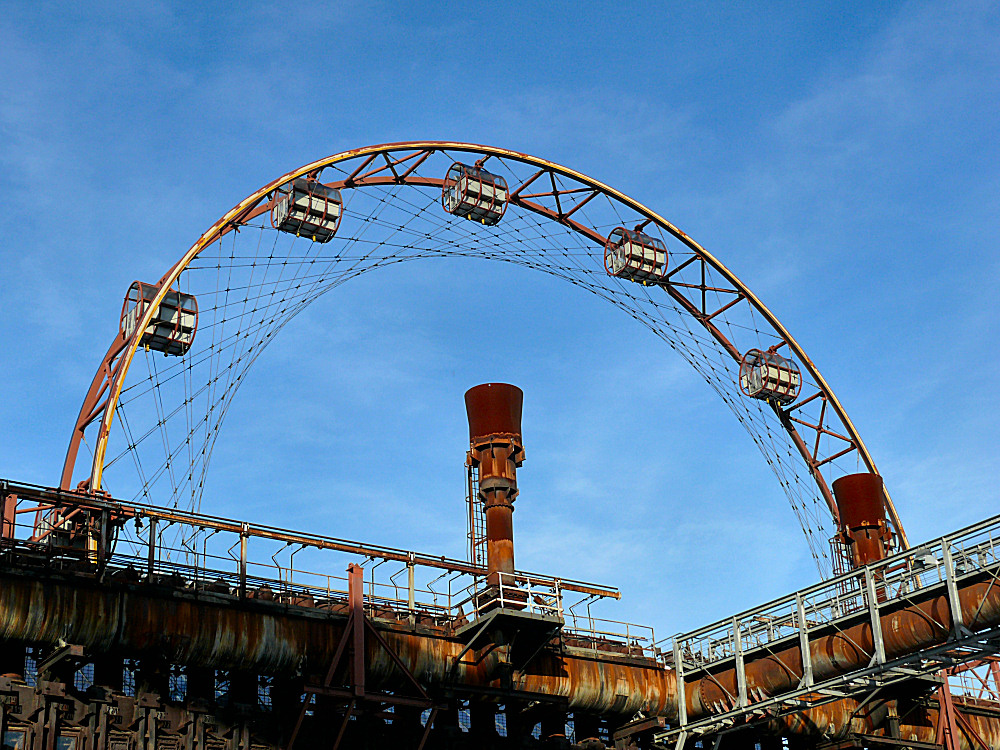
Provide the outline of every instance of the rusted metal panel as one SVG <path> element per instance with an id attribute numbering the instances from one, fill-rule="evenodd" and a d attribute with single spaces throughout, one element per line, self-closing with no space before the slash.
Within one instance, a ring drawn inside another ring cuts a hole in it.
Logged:
<path id="1" fill-rule="evenodd" d="M 864 705 L 853 699 L 843 699 L 768 722 L 767 731 L 773 734 L 831 741 L 844 739 L 851 735 L 891 737 L 890 716 L 899 715 L 898 734 L 900 740 L 932 744 L 940 743 L 939 732 L 940 712 L 937 706 L 912 703 L 902 707 L 895 700 L 879 699 Z M 958 742 L 961 750 L 984 750 L 978 739 L 984 740 L 989 750 L 1000 748 L 1000 705 L 994 703 L 987 708 L 970 706 L 961 698 L 955 697 L 955 710 L 958 717 Z"/>
<path id="2" fill-rule="evenodd" d="M 488 383 L 473 387 L 466 392 L 465 399 L 469 424 L 470 440 L 474 440 L 494 434 L 521 435 L 521 421 L 523 405 L 523 391 L 515 386 L 503 383 Z"/>
<path id="3" fill-rule="evenodd" d="M 175 663 L 267 673 L 293 673 L 304 656 L 306 671 L 323 669 L 343 632 L 345 618 L 293 611 L 273 603 L 182 600 L 178 592 L 163 586 L 78 587 L 66 582 L 32 580 L 7 576 L 0 580 L 0 638 L 52 644 L 62 637 L 97 651 L 119 650 L 137 655 L 154 654 Z M 653 662 L 610 652 L 586 652 L 571 648 L 545 650 L 504 681 L 504 649 L 461 655 L 463 644 L 449 637 L 446 628 L 411 628 L 402 623 L 376 622 L 379 632 L 416 678 L 429 686 L 463 685 L 468 688 L 486 688 L 561 698 L 567 710 L 622 718 L 637 712 L 676 720 L 674 673 Z M 830 741 L 851 732 L 860 735 L 886 735 L 887 701 L 877 701 L 865 707 L 852 700 L 841 700 L 772 722 L 769 731 Z M 947 603 L 939 597 L 884 617 L 888 651 L 919 647 L 924 640 L 939 640 L 948 632 Z M 842 670 L 869 656 L 870 640 L 861 627 L 824 638 L 817 635 L 813 653 L 817 670 Z M 971 705 L 957 697 L 961 750 L 976 750 L 979 736 L 992 748 L 1000 748 L 1000 706 L 984 700 Z M 1000 621 L 1000 585 L 982 582 L 961 588 L 961 600 L 974 628 Z M 747 662 L 752 687 L 779 690 L 783 681 L 797 679 L 800 665 L 789 655 L 779 651 L 770 658 Z M 402 684 L 401 673 L 384 650 L 368 640 L 365 661 L 373 690 L 393 690 Z M 901 738 L 919 742 L 935 742 L 938 709 L 919 706 L 909 709 L 900 724 Z M 170 714 L 169 724 L 184 723 Z"/>
<path id="4" fill-rule="evenodd" d="M 184 592 L 156 585 L 85 587 L 67 583 L 5 576 L 0 583 L 0 639 L 54 645 L 61 639 L 97 652 L 116 650 L 133 655 L 154 654 L 175 663 L 273 674 L 294 672 L 302 664 L 317 671 L 329 663 L 344 626 L 345 618 L 316 612 L 312 617 L 271 602 L 218 603 L 181 597 Z M 676 717 L 674 672 L 614 652 L 578 655 L 568 648 L 564 655 L 547 649 L 514 675 L 514 689 L 566 698 L 572 708 L 600 713 L 642 712 Z M 450 637 L 447 629 L 378 622 L 379 631 L 416 677 L 426 684 L 505 687 L 500 677 L 501 649 L 479 657 L 470 652 L 457 661 L 464 644 Z M 946 596 L 938 596 L 882 616 L 886 655 L 890 658 L 945 640 L 951 626 Z M 817 680 L 867 664 L 873 649 L 870 623 L 861 622 L 840 632 L 815 633 L 809 647 Z M 771 695 L 793 688 L 801 677 L 801 660 L 796 643 L 765 658 L 746 661 L 747 689 Z M 1000 585 L 990 579 L 961 587 L 959 593 L 968 626 L 976 629 L 1000 623 Z M 734 669 L 688 683 L 688 716 L 702 715 L 727 702 L 737 689 Z M 399 671 L 384 652 L 371 643 L 368 652 L 369 675 L 377 688 L 392 689 Z"/>
<path id="5" fill-rule="evenodd" d="M 118 642 L 121 626 L 121 598 L 115 591 L 78 588 L 66 585 L 55 585 L 39 580 L 20 579 L 5 576 L 0 584 L 0 641 L 42 642 L 54 645 L 61 640 L 71 643 L 84 644 L 96 650 L 107 650 Z"/>
<path id="6" fill-rule="evenodd" d="M 674 671 L 657 667 L 654 662 L 647 667 L 613 661 L 612 659 L 546 653 L 533 660 L 515 680 L 515 685 L 521 690 L 566 698 L 570 709 L 601 714 L 634 715 L 638 710 L 650 715 L 676 717 L 676 685 Z"/>
<path id="7" fill-rule="evenodd" d="M 84 587 L 69 583 L 4 576 L 0 581 L 0 640 L 55 645 L 60 639 L 81 645 L 93 652 L 113 651 L 139 657 L 153 655 L 171 663 L 273 674 L 323 670 L 330 661 L 347 621 L 341 615 L 297 612 L 270 602 L 207 601 L 181 597 L 186 592 L 155 585 Z M 570 707 L 604 713 L 647 711 L 669 715 L 674 673 L 648 659 L 646 668 L 632 665 L 615 652 L 586 657 L 544 652 L 531 661 L 516 680 L 515 689 L 568 698 Z M 503 657 L 502 648 L 482 655 L 463 653 L 463 643 L 450 637 L 447 629 L 376 621 L 381 634 L 417 679 L 428 685 L 454 684 L 507 689 L 498 669 Z M 373 689 L 389 690 L 399 686 L 401 674 L 386 652 L 371 641 L 366 644 L 366 662 Z"/>

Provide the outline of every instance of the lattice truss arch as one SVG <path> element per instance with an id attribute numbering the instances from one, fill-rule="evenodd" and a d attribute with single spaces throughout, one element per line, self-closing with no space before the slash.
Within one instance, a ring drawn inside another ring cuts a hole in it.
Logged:
<path id="1" fill-rule="evenodd" d="M 616 305 L 652 331 L 693 366 L 733 412 L 768 462 L 791 504 L 822 574 L 832 572 L 828 545 L 838 515 L 829 484 L 842 473 L 878 470 L 857 431 L 818 369 L 780 322 L 728 268 L 673 224 L 631 198 L 591 178 L 548 161 L 499 148 L 451 142 L 414 142 L 373 146 L 340 153 L 286 173 L 246 198 L 225 214 L 164 274 L 131 337 L 121 330 L 109 348 L 87 394 L 72 434 L 61 482 L 64 489 L 73 486 L 81 443 L 92 455 L 81 487 L 198 509 L 210 459 L 225 414 L 248 369 L 282 327 L 318 296 L 361 274 L 393 263 L 424 258 L 465 257 L 507 262 L 560 277 Z M 332 242 L 322 243 L 274 229 L 269 214 L 288 186 L 303 176 L 343 192 L 343 219 Z M 449 165 L 481 163 L 509 184 L 507 211 L 495 226 L 461 218 L 443 210 L 441 191 Z M 666 245 L 669 260 L 661 282 L 646 285 L 610 276 L 603 261 L 606 237 L 619 226 L 653 237 Z M 750 398 L 738 386 L 741 355 L 753 348 L 780 352 L 802 367 L 802 390 L 792 404 Z M 192 346 L 183 356 L 166 358 L 143 348 L 140 339 L 165 297 L 179 293 L 196 296 L 201 320 Z M 891 499 L 887 508 L 896 546 L 906 548 L 906 538 Z"/>

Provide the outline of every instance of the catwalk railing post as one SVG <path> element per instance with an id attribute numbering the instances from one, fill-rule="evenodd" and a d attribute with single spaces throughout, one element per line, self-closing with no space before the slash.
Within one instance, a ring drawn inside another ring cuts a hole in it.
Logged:
<path id="1" fill-rule="evenodd" d="M 866 566 L 864 570 L 864 580 L 868 607 L 870 615 L 874 650 L 873 663 L 884 664 L 886 660 L 880 614 L 873 576 L 870 567 Z"/>
<path id="2" fill-rule="evenodd" d="M 677 687 L 678 715 L 678 723 L 681 728 L 687 726 L 687 713 L 684 678 L 684 669 L 681 654 L 680 643 L 675 637 L 673 640 L 673 656 Z"/>
<path id="3" fill-rule="evenodd" d="M 240 538 L 239 578 L 239 594 L 240 598 L 246 598 L 247 592 L 247 552 L 249 533 L 248 523 L 243 523 Z"/>
<path id="4" fill-rule="evenodd" d="M 808 625 L 805 614 L 805 610 L 801 594 L 796 593 L 795 597 L 796 601 L 796 616 L 799 632 L 799 643 L 803 668 L 803 674 L 800 683 L 800 687 L 810 687 L 813 683 L 813 673 L 811 655 L 808 636 Z"/>
<path id="5" fill-rule="evenodd" d="M 408 578 L 407 589 L 407 597 L 408 619 L 411 625 L 415 624 L 416 615 L 415 612 L 415 567 L 412 553 L 410 553 L 410 558 L 407 564 L 407 574 Z"/>
<path id="6" fill-rule="evenodd" d="M 96 557 L 97 555 L 97 564 L 103 571 L 103 566 L 107 563 L 111 556 L 111 550 L 109 549 L 110 523 L 110 512 L 105 508 L 100 510 L 100 524 L 97 542 Z"/>
<path id="7" fill-rule="evenodd" d="M 737 705 L 741 708 L 747 706 L 747 687 L 741 635 L 739 621 L 737 617 L 732 618 L 732 633 L 735 658 L 737 683 L 738 687 Z"/>
<path id="8" fill-rule="evenodd" d="M 364 569 L 359 565 L 351 563 L 348 567 L 349 578 L 348 587 L 350 611 L 353 624 L 353 672 L 352 676 L 354 697 L 359 698 L 365 697 L 365 618 L 363 604 Z"/>
<path id="9" fill-rule="evenodd" d="M 955 570 L 950 541 L 945 538 L 942 543 L 943 560 L 950 613 L 952 622 L 952 632 L 955 637 L 960 637 L 965 630 L 964 620 L 955 577 Z"/>
<path id="10" fill-rule="evenodd" d="M 156 538 L 157 520 L 154 516 L 149 519 L 148 544 L 147 575 L 147 580 L 152 581 L 154 570 L 156 554 Z"/>
<path id="11" fill-rule="evenodd" d="M 678 734 L 674 750 L 683 750 L 687 737 L 686 727 L 688 723 L 684 677 L 684 669 L 679 641 L 674 637 L 673 644 L 674 665 L 676 676 L 678 708 L 678 725 L 681 731 Z"/>
<path id="12" fill-rule="evenodd" d="M 7 484 L 5 480 L 0 488 L 0 495 L 3 501 L 0 510 L 2 510 L 2 532 L 0 535 L 2 538 L 13 539 L 15 535 L 16 523 L 16 509 L 18 501 L 18 495 L 7 492 Z"/>

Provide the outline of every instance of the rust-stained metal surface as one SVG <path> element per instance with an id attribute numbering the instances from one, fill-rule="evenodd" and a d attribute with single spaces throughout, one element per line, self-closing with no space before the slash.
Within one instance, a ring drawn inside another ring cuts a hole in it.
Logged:
<path id="1" fill-rule="evenodd" d="M 793 736 L 828 742 L 842 741 L 851 735 L 891 737 L 891 718 L 898 718 L 898 739 L 931 744 L 939 743 L 940 710 L 935 700 L 892 699 L 880 698 L 864 704 L 854 699 L 842 699 L 817 708 L 812 708 L 769 722 L 766 731 L 778 735 Z M 961 698 L 955 698 L 955 707 L 958 714 L 959 744 L 962 750 L 984 750 L 979 740 L 984 740 L 989 749 L 1000 748 L 1000 706 L 994 703 L 985 707 Z"/>
<path id="2" fill-rule="evenodd" d="M 258 600 L 239 602 L 234 596 L 147 584 L 88 586 L 67 582 L 3 575 L 0 579 L 0 641 L 27 641 L 52 646 L 61 641 L 79 644 L 94 652 L 118 652 L 141 658 L 155 656 L 173 663 L 209 668 L 279 674 L 321 672 L 330 661 L 346 622 L 346 604 L 308 609 Z M 426 684 L 518 690 L 566 699 L 571 708 L 602 713 L 652 712 L 669 714 L 674 688 L 673 672 L 651 659 L 592 649 L 546 650 L 506 678 L 497 667 L 504 659 L 503 648 L 484 654 L 467 652 L 448 626 L 378 619 L 373 622 L 413 675 Z M 397 687 L 400 675 L 387 653 L 369 642 L 366 661 L 373 686 L 383 689 Z"/>
<path id="3" fill-rule="evenodd" d="M 228 736 L 249 736 L 253 726 L 227 725 L 214 708 L 213 726 L 189 711 L 190 700 L 202 713 L 215 696 L 213 682 L 197 687 L 215 668 L 240 677 L 230 686 L 230 699 L 242 703 L 253 700 L 256 674 L 269 675 L 273 705 L 268 714 L 277 734 L 257 735 L 258 750 L 283 748 L 280 727 L 288 725 L 288 703 L 301 694 L 301 682 L 323 672 L 346 628 L 348 606 L 346 601 L 308 601 L 280 596 L 242 598 L 222 588 L 189 586 L 180 577 L 149 582 L 113 574 L 102 582 L 82 580 L 82 575 L 11 566 L 9 558 L 0 572 L 0 644 L 32 643 L 50 651 L 62 642 L 75 643 L 108 662 L 97 674 L 114 674 L 114 659 L 133 658 L 151 668 L 136 674 L 137 698 L 114 697 L 116 716 L 134 716 L 120 731 L 141 733 L 137 750 L 167 750 L 156 741 L 142 745 L 142 721 L 154 720 L 183 740 L 186 726 L 197 726 L 205 738 L 227 726 Z M 554 734 L 566 717 L 601 717 L 612 729 L 639 715 L 677 721 L 675 672 L 622 642 L 588 643 L 584 637 L 557 636 L 524 663 L 513 662 L 509 647 L 495 645 L 470 649 L 455 636 L 455 624 L 422 612 L 411 623 L 404 612 L 372 610 L 370 620 L 413 678 L 438 695 L 458 689 L 473 702 L 487 700 L 487 712 L 477 703 L 478 732 L 502 700 L 511 731 L 525 732 L 539 717 Z M 846 698 L 739 731 L 731 738 L 785 736 L 807 747 L 903 742 L 941 743 L 941 711 L 927 687 L 864 701 Z M 71 702 L 67 687 L 43 681 L 52 697 L 0 687 L 4 701 L 15 701 L 4 727 L 38 726 L 39 737 L 101 731 L 84 727 L 86 717 L 108 711 Z M 887 656 L 944 640 L 951 628 L 945 596 L 934 596 L 883 615 Z M 871 657 L 870 625 L 860 622 L 835 633 L 813 632 L 811 656 L 817 676 L 853 669 Z M 1000 703 L 954 697 L 954 750 L 1000 750 Z M 798 682 L 801 666 L 793 647 L 745 663 L 751 690 L 777 693 Z M 962 584 L 958 592 L 967 625 L 980 629 L 1000 622 L 1000 584 L 991 579 Z M 363 657 L 370 690 L 398 694 L 406 680 L 390 654 L 368 639 Z M 399 733 L 401 746 L 423 729 L 400 709 L 398 724 L 351 723 L 345 747 L 355 747 L 359 737 Z M 709 678 L 686 683 L 692 713 L 734 688 L 731 675 L 720 671 Z M 188 665 L 188 704 L 164 703 L 167 681 L 163 665 Z M 453 748 L 454 730 L 443 719 L 427 747 Z M 323 737 L 323 719 L 310 719 L 303 731 L 306 744 Z M 488 736 L 481 747 L 506 747 Z"/>
<path id="4" fill-rule="evenodd" d="M 0 580 L 0 640 L 37 642 L 54 646 L 61 639 L 97 652 L 116 651 L 141 657 L 154 654 L 173 663 L 275 674 L 321 670 L 329 661 L 345 626 L 344 606 L 309 609 L 264 601 L 238 602 L 231 596 L 146 584 L 90 586 L 5 575 Z M 378 619 L 374 623 L 411 672 L 425 684 L 506 689 L 563 698 L 570 708 L 604 714 L 644 713 L 676 718 L 676 685 L 673 671 L 650 659 L 565 645 L 544 649 L 522 668 L 508 673 L 498 668 L 505 660 L 502 647 L 484 655 L 466 651 L 447 626 Z M 887 655 L 893 657 L 944 640 L 951 626 L 946 598 L 941 595 L 884 615 L 882 622 Z M 840 632 L 813 636 L 811 654 L 817 679 L 859 667 L 872 658 L 871 624 L 861 622 Z M 801 677 L 801 659 L 796 647 L 791 646 L 768 657 L 745 663 L 749 689 L 775 695 L 796 685 Z M 959 593 L 968 626 L 976 629 L 1000 623 L 1000 584 L 990 579 L 963 586 Z M 687 683 L 688 710 L 691 717 L 705 714 L 736 690 L 735 674 L 730 670 Z M 399 677 L 388 655 L 371 644 L 366 658 L 374 686 L 392 689 Z M 815 724 L 836 722 L 822 707 L 792 720 Z"/>
<path id="5" fill-rule="evenodd" d="M 568 649 L 563 656 L 549 651 L 531 662 L 515 685 L 520 689 L 530 692 L 565 697 L 571 709 L 627 716 L 639 711 L 652 715 L 665 715 L 672 716 L 676 714 L 676 682 L 674 672 L 647 661 L 644 666 L 641 660 L 629 662 Z"/>
<path id="6" fill-rule="evenodd" d="M 319 684 L 326 673 L 328 693 L 318 693 L 356 736 L 368 736 L 371 718 L 349 723 L 353 704 L 340 703 L 360 672 L 366 696 L 399 701 L 401 713 L 389 725 L 405 737 L 418 733 L 419 722 L 410 717 L 410 735 L 404 733 L 408 687 L 416 685 L 430 710 L 443 712 L 427 747 L 452 748 L 450 714 L 466 700 L 481 732 L 503 703 L 507 721 L 522 734 L 540 720 L 543 737 L 559 738 L 568 714 L 624 727 L 638 716 L 673 723 L 680 719 L 673 662 L 636 640 L 568 629 L 561 617 L 545 620 L 532 605 L 527 595 L 465 616 L 457 606 L 414 605 L 412 579 L 409 598 L 367 598 L 362 570 L 353 564 L 354 608 L 336 589 L 291 585 L 291 580 L 247 579 L 246 541 L 255 533 L 247 523 L 239 527 L 238 574 L 212 580 L 216 573 L 175 563 L 161 567 L 153 544 L 125 564 L 105 542 L 110 522 L 147 520 L 151 540 L 161 511 L 123 515 L 121 505 L 89 496 L 64 505 L 81 518 L 82 539 L 96 541 L 90 547 L 60 546 L 65 529 L 44 539 L 6 536 L 0 550 L 0 643 L 9 654 L 0 681 L 0 723 L 7 701 L 29 701 L 15 675 L 26 644 L 46 658 L 69 648 L 93 661 L 95 678 L 110 691 L 120 691 L 123 658 L 133 663 L 136 698 L 168 725 L 189 726 L 188 706 L 169 705 L 171 669 L 184 668 L 190 681 L 185 700 L 213 704 L 218 698 L 215 669 L 228 677 L 228 702 L 254 705 L 261 677 L 272 688 L 272 718 L 280 727 L 306 684 Z M 766 648 L 752 647 L 742 656 L 751 703 L 790 692 L 804 681 L 801 649 L 808 648 L 812 679 L 819 681 L 946 643 L 958 631 L 944 584 L 927 589 L 910 567 L 928 555 L 866 566 L 886 556 L 884 505 L 879 478 L 860 474 L 836 486 L 844 537 L 868 587 L 867 601 L 880 602 L 871 612 L 847 595 L 835 619 L 810 623 L 806 640 L 781 635 Z M 845 698 L 730 732 L 759 738 L 766 731 L 814 746 L 914 742 L 945 745 L 945 750 L 1000 749 L 1000 702 L 962 697 L 909 680 L 863 701 Z M 520 390 L 491 383 L 470 401 L 470 457 L 477 469 L 485 508 L 505 511 L 486 525 L 492 548 L 487 569 L 478 568 L 480 583 L 513 570 L 512 512 L 523 449 L 520 434 Z M 961 579 L 946 578 L 963 627 L 976 632 L 1000 625 L 1000 584 L 993 564 L 974 569 L 964 557 Z M 736 668 L 724 660 L 717 669 L 707 665 L 684 682 L 687 721 L 732 709 L 739 690 Z M 73 673 L 52 668 L 38 682 L 54 701 L 70 701 Z M 896 585 L 901 563 L 916 584 L 891 600 L 879 593 Z M 324 713 L 304 723 L 304 737 L 323 738 Z M 517 647 L 518 629 L 542 622 L 530 646 Z M 59 711 L 41 701 L 44 726 L 66 724 Z M 359 640 L 347 626 L 360 618 L 371 625 L 372 638 Z M 34 512 L 34 507 L 20 510 L 7 494 L 3 517 Z M 872 619 L 880 625 L 884 655 L 877 654 Z M 355 643 L 352 659 L 340 662 L 342 643 Z M 490 625 L 492 613 L 507 618 L 482 635 L 473 631 Z M 82 717 L 98 715 L 81 703 L 71 709 Z M 136 750 L 177 750 L 139 741 Z M 31 750 L 59 750 L 48 738 Z M 381 548 L 376 555 L 386 561 L 400 555 Z M 421 563 L 420 556 L 405 554 L 410 566 Z M 329 546 L 338 550 L 351 545 L 334 539 Z M 451 560 L 428 567 L 456 569 Z M 262 744 L 278 749 L 273 737 Z M 289 540 L 317 539 L 291 534 Z M 128 730 L 142 732 L 141 721 Z"/>
<path id="7" fill-rule="evenodd" d="M 78 644 L 93 654 L 112 654 L 204 669 L 268 675 L 282 679 L 320 674 L 325 670 L 344 631 L 348 610 L 346 600 L 308 596 L 259 588 L 243 592 L 224 585 L 192 583 L 179 576 L 144 576 L 120 568 L 95 575 L 98 569 L 81 561 L 61 570 L 47 568 L 38 557 L 10 549 L 0 566 L 0 642 L 37 644 L 50 648 L 60 643 Z M 677 719 L 675 672 L 664 662 L 623 642 L 601 642 L 574 634 L 553 632 L 529 658 L 513 660 L 511 648 L 501 641 L 473 647 L 457 635 L 463 619 L 427 612 L 400 611 L 388 606 L 374 606 L 365 611 L 408 672 L 429 688 L 531 698 L 564 706 L 568 710 L 624 719 L 636 713 Z M 888 660 L 946 640 L 953 627 L 946 595 L 916 592 L 896 605 L 883 602 L 880 622 Z M 809 645 L 814 679 L 819 680 L 867 665 L 873 656 L 872 629 L 865 611 L 838 627 L 810 629 Z M 761 658 L 746 655 L 747 686 L 752 696 L 777 695 L 798 685 L 803 675 L 799 644 L 789 642 Z M 957 592 L 965 626 L 975 631 L 1000 624 L 1000 583 L 985 575 L 960 580 Z M 732 668 L 685 682 L 688 717 L 706 715 L 728 705 L 738 688 Z M 365 661 L 372 690 L 393 691 L 402 686 L 402 674 L 388 652 L 366 643 Z M 839 726 L 837 708 L 821 707 L 788 719 L 788 731 L 828 736 L 830 727 Z M 507 466 L 493 472 L 502 478 Z"/>

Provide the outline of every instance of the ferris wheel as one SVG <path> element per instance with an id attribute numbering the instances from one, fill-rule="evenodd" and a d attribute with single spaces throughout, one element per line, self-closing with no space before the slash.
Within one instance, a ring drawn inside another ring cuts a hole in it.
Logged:
<path id="1" fill-rule="evenodd" d="M 113 491 L 116 498 L 199 509 L 213 450 L 227 412 L 249 369 L 285 324 L 321 295 L 360 275 L 392 264 L 426 258 L 461 257 L 507 262 L 564 279 L 622 309 L 683 357 L 729 407 L 770 466 L 796 515 L 821 574 L 830 575 L 836 560 L 829 546 L 839 515 L 830 485 L 838 476 L 859 471 L 878 473 L 873 460 L 843 407 L 806 353 L 764 304 L 721 262 L 666 219 L 613 188 L 553 162 L 500 148 L 453 142 L 411 142 L 371 146 L 336 154 L 288 172 L 251 194 L 222 216 L 156 282 L 136 281 L 126 292 L 119 328 L 91 384 L 73 429 L 60 486 Z M 892 547 L 906 548 L 906 538 L 891 499 L 885 494 Z"/>

